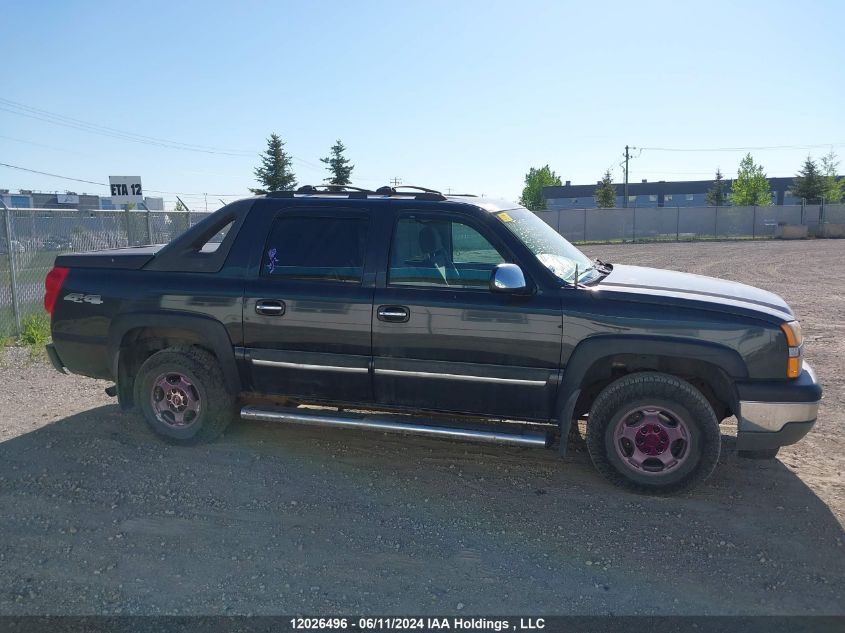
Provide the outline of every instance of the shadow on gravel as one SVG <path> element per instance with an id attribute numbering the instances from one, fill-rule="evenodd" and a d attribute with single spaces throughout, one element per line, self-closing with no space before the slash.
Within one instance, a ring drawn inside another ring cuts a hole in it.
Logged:
<path id="1" fill-rule="evenodd" d="M 240 423 L 215 444 L 186 448 L 169 446 L 155 439 L 140 419 L 109 405 L 67 418 L 0 444 L 0 612 L 8 614 L 125 613 L 340 613 L 599 614 L 604 613 L 841 614 L 845 583 L 842 528 L 823 502 L 781 463 L 737 460 L 729 446 L 714 477 L 691 494 L 666 498 L 637 496 L 617 490 L 600 479 L 577 443 L 564 461 L 552 451 L 496 447 L 358 432 L 281 427 L 262 423 Z"/>

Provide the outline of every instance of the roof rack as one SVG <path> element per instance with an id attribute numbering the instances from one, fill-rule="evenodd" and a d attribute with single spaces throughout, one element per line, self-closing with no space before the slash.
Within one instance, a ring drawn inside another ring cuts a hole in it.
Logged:
<path id="1" fill-rule="evenodd" d="M 349 185 L 323 184 L 325 185 L 303 185 L 296 190 L 296 193 L 310 194 L 317 193 L 338 193 L 357 192 L 361 193 L 374 194 L 375 192 L 371 190 Z"/>
<path id="2" fill-rule="evenodd" d="M 439 191 L 432 189 L 423 187 L 408 185 L 399 185 L 394 187 L 388 186 L 379 187 L 376 191 L 377 194 L 393 196 L 394 195 L 413 195 L 414 199 L 421 200 L 446 200 L 447 198 Z M 422 192 L 418 194 L 409 194 L 398 190 L 400 189 L 410 189 Z"/>
<path id="3" fill-rule="evenodd" d="M 265 195 L 269 198 L 292 198 L 298 195 L 329 195 L 338 195 L 345 196 L 351 199 L 365 199 L 369 196 L 398 196 L 420 200 L 444 201 L 448 199 L 441 192 L 431 189 L 407 185 L 401 185 L 397 187 L 383 186 L 374 191 L 348 185 L 335 185 L 325 184 L 323 185 L 304 185 L 295 190 L 269 192 Z M 400 191 L 397 189 L 412 189 L 420 193 Z"/>

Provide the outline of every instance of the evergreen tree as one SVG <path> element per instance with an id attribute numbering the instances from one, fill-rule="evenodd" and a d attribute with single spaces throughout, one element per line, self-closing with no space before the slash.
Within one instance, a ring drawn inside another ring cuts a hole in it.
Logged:
<path id="1" fill-rule="evenodd" d="M 823 193 L 825 203 L 836 204 L 842 201 L 845 196 L 845 179 L 838 177 L 836 172 L 839 162 L 835 153 L 832 151 L 820 159 L 823 161 L 821 167 L 823 182 Z"/>
<path id="2" fill-rule="evenodd" d="M 331 185 L 346 185 L 351 183 L 350 179 L 354 166 L 343 154 L 346 148 L 339 138 L 331 148 L 331 152 L 328 157 L 319 159 L 327 165 L 330 176 L 323 180 Z"/>
<path id="3" fill-rule="evenodd" d="M 267 141 L 267 149 L 261 157 L 261 165 L 254 170 L 256 180 L 263 186 L 259 188 L 250 188 L 251 192 L 257 195 L 265 194 L 269 192 L 292 190 L 297 186 L 297 181 L 292 169 L 291 158 L 284 150 L 284 143 L 279 136 L 273 133 Z"/>
<path id="4" fill-rule="evenodd" d="M 802 167 L 799 171 L 793 182 L 791 189 L 793 196 L 806 200 L 807 203 L 814 204 L 818 204 L 824 192 L 824 181 L 815 161 L 808 155 Z"/>
<path id="5" fill-rule="evenodd" d="M 727 201 L 727 196 L 724 190 L 723 176 L 719 168 L 717 168 L 714 181 L 711 187 L 706 194 L 706 204 L 710 206 L 724 206 Z"/>
<path id="6" fill-rule="evenodd" d="M 550 168 L 548 164 L 540 168 L 530 168 L 525 177 L 525 186 L 520 197 L 520 204 L 533 211 L 546 209 L 545 199 L 543 196 L 543 187 L 552 186 L 561 186 L 561 180 Z"/>
<path id="7" fill-rule="evenodd" d="M 762 166 L 755 164 L 752 156 L 749 152 L 742 160 L 737 173 L 737 177 L 732 184 L 730 199 L 732 204 L 738 206 L 767 206 L 772 205 L 773 201 L 767 178 Z"/>
<path id="8" fill-rule="evenodd" d="M 610 168 L 604 174 L 601 181 L 594 194 L 595 201 L 598 208 L 614 208 L 616 201 L 616 188 L 612 182 L 612 178 Z"/>

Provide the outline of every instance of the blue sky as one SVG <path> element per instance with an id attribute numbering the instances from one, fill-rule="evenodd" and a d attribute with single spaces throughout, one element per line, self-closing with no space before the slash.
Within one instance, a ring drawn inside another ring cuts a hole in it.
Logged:
<path id="1" fill-rule="evenodd" d="M 0 101 L 0 162 L 100 182 L 112 175 L 141 175 L 147 191 L 184 192 L 191 207 L 218 206 L 219 194 L 246 195 L 265 137 L 274 130 L 286 140 L 300 183 L 317 183 L 325 176 L 319 159 L 339 137 L 356 165 L 354 181 L 372 188 L 397 175 L 408 183 L 517 199 L 527 168 L 548 163 L 564 181 L 593 182 L 610 166 L 619 181 L 623 145 L 694 149 L 831 144 L 845 157 L 845 54 L 840 44 L 845 2 L 536 2 L 532 1 L 370 2 L 40 2 L 4 0 L 0 54 L 0 98 L 133 134 L 236 151 L 236 155 L 202 153 L 129 142 L 18 115 Z M 718 167 L 732 176 L 742 153 L 722 151 L 661 152 L 645 148 L 631 164 L 631 181 L 705 179 Z M 0 168 L 0 187 L 104 193 L 105 188 Z M 753 151 L 770 176 L 793 175 L 808 152 L 820 157 L 829 147 Z"/>

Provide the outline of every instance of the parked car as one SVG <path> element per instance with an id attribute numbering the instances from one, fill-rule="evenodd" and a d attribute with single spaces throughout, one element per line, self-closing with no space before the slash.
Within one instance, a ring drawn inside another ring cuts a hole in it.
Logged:
<path id="1" fill-rule="evenodd" d="M 412 188 L 368 190 L 307 187 L 239 201 L 225 206 L 166 245 L 58 256 L 46 282 L 45 306 L 52 316 L 53 343 L 46 349 L 56 369 L 115 381 L 109 391 L 124 409 L 137 408 L 154 431 L 166 441 L 184 445 L 216 439 L 235 418 L 412 433 L 463 440 L 557 447 L 564 453 L 573 422 L 586 416 L 586 443 L 594 465 L 611 482 L 637 491 L 666 492 L 686 489 L 704 480 L 716 466 L 721 451 L 720 421 L 735 415 L 739 421 L 736 445 L 743 456 L 772 458 L 781 446 L 797 442 L 814 424 L 822 391 L 803 355 L 802 331 L 790 307 L 776 294 L 738 283 L 689 274 L 591 260 L 531 212 L 512 203 Z M 226 235 L 219 244 L 208 241 L 222 230 Z"/>

